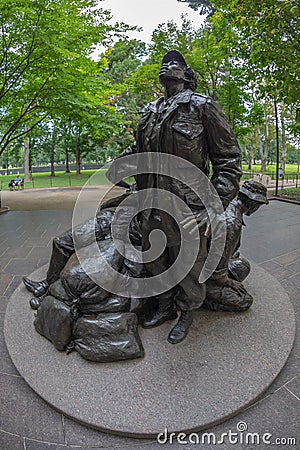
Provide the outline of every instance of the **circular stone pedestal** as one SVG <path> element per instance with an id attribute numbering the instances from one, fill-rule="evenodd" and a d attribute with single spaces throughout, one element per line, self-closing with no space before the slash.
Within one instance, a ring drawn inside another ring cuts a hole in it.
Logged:
<path id="1" fill-rule="evenodd" d="M 31 296 L 23 286 L 19 286 L 10 299 L 5 318 L 5 340 L 13 362 L 25 381 L 47 402 L 66 415 L 86 425 L 103 431 L 137 437 L 154 437 L 166 428 L 171 432 L 183 432 L 199 431 L 235 415 L 257 399 L 268 387 L 279 373 L 287 360 L 294 341 L 295 324 L 293 308 L 281 285 L 270 275 L 253 263 L 251 273 L 245 285 L 254 298 L 252 309 L 244 313 L 219 313 L 202 310 L 198 311 L 188 336 L 182 343 L 175 345 L 169 344 L 166 339 L 173 323 L 169 322 L 150 330 L 139 329 L 146 355 L 143 359 L 112 363 L 92 363 L 82 359 L 76 351 L 68 355 L 55 349 L 52 344 L 36 332 L 33 325 L 34 313 L 27 304 Z M 45 273 L 44 268 L 32 274 L 32 279 L 42 279 Z"/>

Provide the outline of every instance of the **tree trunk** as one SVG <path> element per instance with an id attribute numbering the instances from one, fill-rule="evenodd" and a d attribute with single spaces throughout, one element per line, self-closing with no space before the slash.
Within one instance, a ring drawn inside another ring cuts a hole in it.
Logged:
<path id="1" fill-rule="evenodd" d="M 32 155 L 30 151 L 29 154 L 29 171 L 31 175 L 31 180 L 32 178 Z M 29 140 L 29 146 L 30 144 L 30 138 Z"/>
<path id="2" fill-rule="evenodd" d="M 252 169 L 252 155 L 253 149 L 252 151 L 252 146 L 250 147 L 245 146 L 245 152 L 247 160 L 247 169 L 251 171 Z"/>
<path id="3" fill-rule="evenodd" d="M 253 148 L 254 145 L 253 136 L 251 132 L 249 147 L 246 148 L 246 152 L 248 165 L 248 170 L 250 170 L 251 172 L 252 168 L 253 154 L 254 153 Z"/>
<path id="4" fill-rule="evenodd" d="M 282 143 L 282 150 L 281 161 L 281 165 L 283 172 L 284 175 L 285 171 L 285 167 L 287 155 L 286 135 L 284 116 L 285 110 L 284 106 L 282 103 L 281 109 L 280 120 L 281 118 L 281 123 Z"/>
<path id="5" fill-rule="evenodd" d="M 65 149 L 65 162 L 66 160 L 65 165 L 65 173 L 70 173 L 69 158 L 69 152 L 67 146 Z"/>
<path id="6" fill-rule="evenodd" d="M 78 135 L 76 141 L 76 174 L 77 176 L 81 175 L 80 166 L 81 166 L 80 155 L 80 135 Z"/>
<path id="7" fill-rule="evenodd" d="M 53 177 L 55 176 L 54 159 L 54 149 L 52 145 L 51 149 L 50 158 L 50 172 L 51 172 L 50 176 Z"/>
<path id="8" fill-rule="evenodd" d="M 269 159 L 269 154 L 271 143 L 270 139 L 269 122 L 269 117 L 266 112 L 265 119 L 265 134 L 264 153 L 264 158 L 267 164 L 268 157 Z"/>
<path id="9" fill-rule="evenodd" d="M 257 130 L 257 135 L 259 152 L 261 160 L 261 172 L 265 172 L 266 170 L 266 165 L 267 159 L 265 156 L 264 146 L 262 140 L 260 128 L 258 125 Z"/>
<path id="10" fill-rule="evenodd" d="M 55 159 L 55 150 L 56 136 L 56 132 L 55 125 L 53 125 L 52 137 L 51 142 L 50 162 L 51 168 L 51 177 L 55 177 L 55 169 L 54 165 Z"/>
<path id="11" fill-rule="evenodd" d="M 28 136 L 25 136 L 24 141 L 24 181 L 27 182 L 31 182 L 32 180 L 32 174 L 30 170 L 30 141 Z"/>
<path id="12" fill-rule="evenodd" d="M 261 158 L 261 172 L 266 172 L 267 163 L 267 159 L 263 156 Z"/>

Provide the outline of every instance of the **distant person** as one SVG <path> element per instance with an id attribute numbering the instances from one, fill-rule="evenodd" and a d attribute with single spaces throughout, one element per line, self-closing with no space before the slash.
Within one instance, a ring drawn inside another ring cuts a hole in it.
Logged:
<path id="1" fill-rule="evenodd" d="M 9 187 L 11 191 L 15 190 L 15 179 L 11 180 L 10 181 L 8 184 L 8 188 Z"/>
<path id="2" fill-rule="evenodd" d="M 22 188 L 23 180 L 18 173 L 16 178 L 11 180 L 8 185 L 8 186 L 10 189 L 11 190 L 16 190 L 17 187 L 19 190 L 21 186 Z"/>
<path id="3" fill-rule="evenodd" d="M 14 185 L 15 189 L 17 186 L 18 190 L 21 188 L 22 188 L 23 179 L 21 178 L 19 174 L 18 174 L 14 181 Z"/>

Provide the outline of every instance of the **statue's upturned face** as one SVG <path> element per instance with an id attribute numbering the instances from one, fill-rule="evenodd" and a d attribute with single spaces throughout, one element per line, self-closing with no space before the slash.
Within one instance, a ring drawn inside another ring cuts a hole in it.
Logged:
<path id="1" fill-rule="evenodd" d="M 185 66 L 184 66 L 179 62 L 175 60 L 172 60 L 167 63 L 162 64 L 159 74 L 160 83 L 164 85 L 167 81 L 171 80 L 178 81 L 186 81 L 185 70 Z"/>

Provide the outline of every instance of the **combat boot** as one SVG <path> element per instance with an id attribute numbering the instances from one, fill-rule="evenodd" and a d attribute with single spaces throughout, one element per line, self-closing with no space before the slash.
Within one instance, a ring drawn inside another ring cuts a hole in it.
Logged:
<path id="1" fill-rule="evenodd" d="M 160 325 L 169 320 L 173 320 L 177 318 L 177 312 L 176 308 L 174 304 L 171 300 L 160 300 L 158 304 L 158 309 L 149 317 L 142 319 L 141 324 L 143 328 L 152 328 Z"/>
<path id="2" fill-rule="evenodd" d="M 32 293 L 35 297 L 40 297 L 46 294 L 47 290 L 48 290 L 49 286 L 48 282 L 46 280 L 38 281 L 33 281 L 26 277 L 23 277 L 23 282 L 27 290 Z"/>
<path id="3" fill-rule="evenodd" d="M 173 343 L 171 344 L 176 344 L 184 340 L 188 333 L 188 331 L 193 321 L 193 312 L 194 311 L 191 310 L 187 311 L 182 311 L 179 319 L 177 323 L 173 328 L 169 334 L 168 338 L 168 342 Z"/>
<path id="4" fill-rule="evenodd" d="M 46 296 L 47 295 L 42 295 L 44 296 L 37 297 L 33 297 L 29 302 L 30 305 L 32 309 L 37 310 L 40 306 L 42 302 Z"/>

